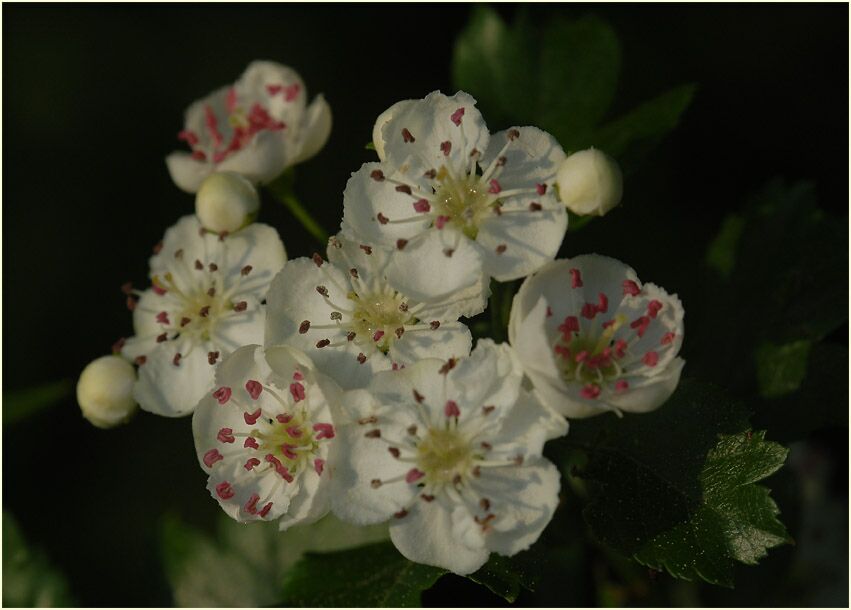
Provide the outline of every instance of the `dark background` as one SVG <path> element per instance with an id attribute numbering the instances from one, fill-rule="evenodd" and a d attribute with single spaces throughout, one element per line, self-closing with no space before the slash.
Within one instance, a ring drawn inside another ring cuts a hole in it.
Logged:
<path id="1" fill-rule="evenodd" d="M 3 393 L 77 375 L 90 360 L 108 352 L 116 339 L 133 331 L 119 286 L 128 279 L 143 284 L 151 248 L 168 226 L 193 209 L 193 199 L 173 186 L 162 159 L 177 146 L 183 111 L 187 104 L 237 77 L 253 58 L 273 59 L 294 67 L 304 78 L 310 95 L 323 92 L 333 108 L 335 127 L 321 154 L 298 168 L 297 192 L 323 225 L 336 230 L 342 213 L 342 191 L 349 175 L 374 154 L 364 150 L 376 115 L 398 99 L 421 97 L 436 88 L 451 93 L 450 62 L 453 41 L 470 14 L 468 5 L 120 5 L 3 5 L 3 291 Z M 701 282 L 698 262 L 726 212 L 739 208 L 747 196 L 775 175 L 815 181 L 821 207 L 848 218 L 848 7 L 844 5 L 530 6 L 534 20 L 593 13 L 611 21 L 623 45 L 622 75 L 612 117 L 679 83 L 697 82 L 698 94 L 679 127 L 626 182 L 623 208 L 565 240 L 564 256 L 594 251 L 624 259 L 644 277 L 679 293 L 687 309 Z M 83 605 L 159 605 L 171 603 L 158 555 L 157 529 L 161 513 L 172 508 L 195 524 L 212 524 L 219 510 L 208 496 L 194 454 L 189 419 L 166 420 L 142 412 L 130 425 L 110 431 L 97 430 L 81 418 L 73 397 L 52 409 L 3 430 L 3 507 L 16 515 L 29 541 L 42 548 L 69 578 L 73 595 Z M 267 201 L 260 219 L 279 228 L 291 257 L 309 255 L 316 247 L 283 208 Z M 424 599 L 431 604 L 499 603 L 471 585 L 449 579 Z M 847 459 L 847 438 L 827 442 L 840 465 Z M 645 234 L 627 247 L 618 235 Z M 497 9 L 509 19 L 517 8 L 500 4 Z"/>

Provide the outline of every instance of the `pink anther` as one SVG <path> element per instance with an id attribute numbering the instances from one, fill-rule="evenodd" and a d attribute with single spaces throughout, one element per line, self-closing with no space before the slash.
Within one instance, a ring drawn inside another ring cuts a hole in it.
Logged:
<path id="1" fill-rule="evenodd" d="M 623 294 L 625 295 L 636 296 L 640 293 L 640 289 L 636 282 L 631 280 L 625 280 L 622 282 Z"/>
<path id="2" fill-rule="evenodd" d="M 253 400 L 257 400 L 261 393 L 263 388 L 261 383 L 255 380 L 250 380 L 245 383 L 245 388 L 248 393 Z"/>
<path id="3" fill-rule="evenodd" d="M 658 353 L 654 351 L 649 351 L 643 355 L 642 361 L 645 365 L 649 367 L 653 367 L 657 365 L 659 360 Z"/>
<path id="4" fill-rule="evenodd" d="M 656 318 L 659 311 L 663 308 L 663 304 L 657 300 L 653 300 L 648 303 L 647 310 L 647 314 L 652 318 Z"/>
<path id="5" fill-rule="evenodd" d="M 314 461 L 314 470 L 315 470 L 317 474 L 321 476 L 324 470 L 325 462 L 324 460 L 320 458 L 316 458 Z"/>
<path id="6" fill-rule="evenodd" d="M 446 417 L 456 417 L 456 418 L 460 416 L 460 410 L 458 404 L 452 400 L 448 400 L 445 405 L 444 412 Z"/>
<path id="7" fill-rule="evenodd" d="M 215 486 L 216 494 L 223 500 L 227 500 L 233 497 L 235 493 L 230 483 L 226 481 L 223 481 Z"/>
<path id="8" fill-rule="evenodd" d="M 252 413 L 247 413 L 249 412 L 244 413 L 244 419 L 247 425 L 254 425 L 257 421 L 261 415 L 262 409 L 258 408 Z"/>
<path id="9" fill-rule="evenodd" d="M 217 435 L 217 441 L 224 443 L 235 443 L 235 438 L 233 434 L 233 430 L 230 428 L 224 427 L 220 429 Z"/>
<path id="10" fill-rule="evenodd" d="M 450 117 L 451 121 L 457 126 L 460 126 L 465 112 L 465 108 L 461 107 L 456 110 Z"/>
<path id="11" fill-rule="evenodd" d="M 260 500 L 260 496 L 255 492 L 249 499 L 244 506 L 244 510 L 250 514 L 256 514 L 257 511 L 256 506 Z"/>
<path id="12" fill-rule="evenodd" d="M 582 388 L 580 394 L 583 398 L 590 399 L 597 399 L 601 391 L 599 386 L 595 384 L 588 384 Z"/>
<path id="13" fill-rule="evenodd" d="M 257 441 L 253 436 L 250 436 L 245 439 L 244 444 L 244 448 L 259 449 L 259 445 Z"/>
<path id="14" fill-rule="evenodd" d="M 312 427 L 316 433 L 315 440 L 330 439 L 335 437 L 335 431 L 333 425 L 328 423 L 315 423 Z"/>
<path id="15" fill-rule="evenodd" d="M 303 385 L 299 382 L 294 382 L 289 385 L 289 390 L 293 398 L 294 402 L 298 402 L 305 399 L 305 389 Z"/>
<path id="16" fill-rule="evenodd" d="M 250 471 L 255 467 L 261 464 L 261 461 L 255 457 L 251 457 L 245 462 L 244 467 L 245 470 Z"/>
<path id="17" fill-rule="evenodd" d="M 428 213 L 431 208 L 429 202 L 425 199 L 419 199 L 418 201 L 414 202 L 413 206 L 415 211 L 419 213 Z"/>
<path id="18" fill-rule="evenodd" d="M 405 481 L 410 484 L 415 482 L 419 480 L 425 476 L 425 473 L 415 468 L 413 468 L 407 473 L 405 477 Z"/>
<path id="19" fill-rule="evenodd" d="M 220 405 L 223 405 L 227 403 L 231 397 L 232 391 L 230 387 L 223 386 L 214 391 L 212 395 L 217 400 Z"/>
<path id="20" fill-rule="evenodd" d="M 217 462 L 223 459 L 222 454 L 216 449 L 211 449 L 204 454 L 203 459 L 204 464 L 209 468 L 210 468 Z"/>

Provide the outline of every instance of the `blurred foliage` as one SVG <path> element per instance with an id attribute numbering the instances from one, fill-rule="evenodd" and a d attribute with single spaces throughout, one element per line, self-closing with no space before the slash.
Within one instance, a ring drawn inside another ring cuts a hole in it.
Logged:
<path id="1" fill-rule="evenodd" d="M 2 601 L 4 607 L 65 607 L 74 605 L 74 600 L 70 593 L 65 577 L 54 568 L 42 552 L 29 548 L 17 522 L 7 511 L 3 511 L 2 570 L 3 574 Z"/>
<path id="2" fill-rule="evenodd" d="M 775 178 L 751 198 L 741 211 L 728 215 L 708 249 L 705 261 L 710 271 L 707 275 L 702 310 L 708 318 L 689 325 L 692 350 L 689 366 L 691 375 L 723 381 L 730 390 L 748 398 L 754 410 L 756 426 L 769 428 L 774 437 L 784 441 L 803 439 L 813 431 L 826 425 L 847 425 L 848 397 L 848 349 L 823 340 L 848 323 L 848 221 L 831 216 L 817 205 L 814 185 L 805 182 L 789 184 Z"/>
<path id="3" fill-rule="evenodd" d="M 628 171 L 644 154 L 675 126 L 691 102 L 695 89 L 693 85 L 679 86 L 608 122 L 602 122 L 614 99 L 620 71 L 621 51 L 617 36 L 610 25 L 597 17 L 589 16 L 574 20 L 555 18 L 539 29 L 522 10 L 512 25 L 507 25 L 491 7 L 479 4 L 474 7 L 470 22 L 456 42 L 452 65 L 453 80 L 456 87 L 472 94 L 490 125 L 506 127 L 510 124 L 529 124 L 538 126 L 554 135 L 568 153 L 594 146 L 617 158 Z"/>
<path id="4" fill-rule="evenodd" d="M 10 425 L 55 405 L 71 395 L 75 384 L 69 379 L 62 380 L 26 389 L 3 393 L 3 402 L 2 417 L 4 425 Z"/>
<path id="5" fill-rule="evenodd" d="M 307 551 L 331 551 L 349 548 L 387 538 L 387 527 L 383 525 L 360 527 L 344 524 L 330 514 L 315 524 L 279 532 L 277 523 L 262 523 L 240 524 L 221 514 L 216 536 L 212 537 L 191 527 L 172 515 L 164 519 L 161 538 L 163 559 L 168 579 L 171 584 L 176 604 L 185 607 L 244 607 L 273 605 L 281 600 L 281 581 Z"/>

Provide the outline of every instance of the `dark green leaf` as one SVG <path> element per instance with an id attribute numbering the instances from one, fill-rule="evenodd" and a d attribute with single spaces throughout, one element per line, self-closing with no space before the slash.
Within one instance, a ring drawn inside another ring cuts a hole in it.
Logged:
<path id="1" fill-rule="evenodd" d="M 608 24 L 595 17 L 588 17 L 573 21 L 558 19 L 548 24 L 543 33 L 539 66 L 538 105 L 535 124 L 547 129 L 558 139 L 566 151 L 573 151 L 586 146 L 593 128 L 604 116 L 614 98 L 620 67 L 620 49 L 616 35 Z"/>
<path id="2" fill-rule="evenodd" d="M 3 590 L 2 599 L 4 607 L 66 607 L 74 605 L 65 577 L 55 569 L 41 552 L 29 548 L 17 523 L 11 515 L 4 510 L 2 531 L 3 571 Z"/>
<path id="3" fill-rule="evenodd" d="M 280 583 L 287 572 L 307 550 L 336 550 L 385 539 L 387 535 L 385 526 L 358 527 L 347 525 L 329 516 L 312 525 L 293 528 L 285 532 L 279 532 L 276 523 L 240 524 L 222 515 L 216 539 L 187 525 L 175 517 L 165 519 L 162 532 L 162 549 L 166 574 L 171 585 L 176 604 L 183 607 L 266 606 L 280 602 Z"/>
<path id="4" fill-rule="evenodd" d="M 775 398 L 793 392 L 799 388 L 806 374 L 808 356 L 812 345 L 810 341 L 801 340 L 777 346 L 767 342 L 758 347 L 756 354 L 757 378 L 760 394 L 766 398 Z"/>
<path id="5" fill-rule="evenodd" d="M 483 4 L 476 4 L 473 8 L 469 24 L 456 40 L 452 61 L 452 74 L 455 87 L 468 92 L 477 98 L 479 107 L 491 125 L 505 127 L 510 122 L 518 122 L 533 116 L 537 108 L 537 72 L 536 57 L 538 52 L 534 42 L 534 34 L 525 19 L 519 19 L 513 28 L 509 28 L 493 9 Z"/>
<path id="6" fill-rule="evenodd" d="M 735 261 L 735 253 L 745 225 L 745 219 L 737 214 L 730 214 L 725 218 L 717 235 L 709 245 L 706 256 L 706 265 L 718 272 L 722 278 L 729 278 L 734 269 Z"/>
<path id="7" fill-rule="evenodd" d="M 11 424 L 52 406 L 71 395 L 75 384 L 70 380 L 66 379 L 26 389 L 3 393 L 3 425 Z"/>
<path id="8" fill-rule="evenodd" d="M 543 561 L 539 550 L 534 548 L 509 558 L 492 553 L 486 564 L 468 578 L 487 587 L 494 593 L 502 597 L 511 603 L 515 602 L 522 589 L 534 591 L 536 587 L 538 577 L 543 569 Z"/>
<path id="9" fill-rule="evenodd" d="M 749 432 L 748 411 L 715 386 L 685 379 L 672 397 L 658 412 L 616 420 L 613 415 L 574 424 L 565 442 L 585 447 L 590 459 L 581 475 L 598 487 L 584 513 L 597 539 L 648 566 L 688 580 L 698 577 L 715 584 L 731 586 L 735 561 L 753 564 L 771 548 L 790 540 L 777 516 L 778 510 L 766 488 L 754 484 L 783 466 L 787 449 L 764 439 L 764 432 Z"/>
<path id="10" fill-rule="evenodd" d="M 583 147 L 591 145 L 601 149 L 619 160 L 622 165 L 629 167 L 643 154 L 656 145 L 666 135 L 677 126 L 682 115 L 691 103 L 696 89 L 695 85 L 688 84 L 676 87 L 641 105 L 624 115 L 600 127 Z"/>
<path id="11" fill-rule="evenodd" d="M 421 592 L 431 587 L 446 571 L 441 569 L 414 563 L 404 558 L 390 542 L 374 544 L 351 550 L 333 553 L 317 554 L 309 553 L 290 570 L 284 580 L 284 604 L 296 606 L 331 607 L 415 607 L 421 605 L 420 596 Z"/>

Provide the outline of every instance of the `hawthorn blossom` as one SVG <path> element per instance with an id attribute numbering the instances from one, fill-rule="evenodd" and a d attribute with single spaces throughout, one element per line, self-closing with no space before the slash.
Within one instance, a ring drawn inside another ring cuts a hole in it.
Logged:
<path id="1" fill-rule="evenodd" d="M 457 319 L 472 301 L 483 307 L 483 286 L 478 283 L 457 294 L 434 299 L 418 292 L 405 291 L 411 284 L 410 277 L 422 273 L 418 267 L 388 269 L 395 253 L 353 241 L 341 234 L 330 239 L 327 250 L 328 262 L 316 254 L 311 258 L 290 260 L 272 282 L 268 296 L 265 345 L 288 344 L 305 351 L 314 361 L 319 369 L 330 376 L 345 389 L 361 388 L 367 385 L 375 372 L 407 365 L 426 357 L 450 358 L 469 355 L 471 347 L 471 332 Z"/>
<path id="2" fill-rule="evenodd" d="M 191 152 L 175 151 L 165 159 L 175 185 L 187 192 L 195 193 L 207 175 L 215 171 L 232 171 L 242 175 L 253 182 L 266 183 L 278 176 L 283 170 L 315 155 L 324 145 L 331 131 L 331 109 L 321 94 L 307 106 L 307 91 L 301 78 L 292 68 L 269 61 L 253 61 L 234 84 L 223 87 L 189 106 L 186 111 L 184 127 L 177 138 L 189 146 Z"/>
<path id="3" fill-rule="evenodd" d="M 585 417 L 611 410 L 618 412 L 648 412 L 661 406 L 676 389 L 684 361 L 677 356 L 682 343 L 684 311 L 678 297 L 651 283 L 642 284 L 632 268 L 612 258 L 592 254 L 552 262 L 525 280 L 514 299 L 509 325 L 509 340 L 518 353 L 536 394 L 543 403 L 569 417 Z"/>
<path id="4" fill-rule="evenodd" d="M 328 488 L 335 451 L 335 432 L 333 412 L 340 400 L 340 392 L 331 381 L 316 372 L 311 362 L 303 353 L 285 346 L 266 348 L 251 344 L 237 350 L 223 360 L 216 370 L 216 389 L 205 394 L 194 411 L 192 425 L 197 457 L 208 478 L 208 490 L 229 516 L 240 522 L 278 519 L 281 531 L 295 524 L 313 522 L 324 515 L 328 508 Z"/>
<path id="5" fill-rule="evenodd" d="M 287 260 L 284 247 L 273 227 L 255 223 L 231 235 L 216 235 L 203 230 L 196 216 L 185 216 L 169 229 L 150 260 L 151 287 L 140 292 L 126 285 L 128 307 L 132 309 L 135 335 L 122 343 L 121 354 L 139 365 L 139 378 L 132 394 L 142 408 L 156 414 L 173 417 L 189 414 L 203 395 L 212 387 L 215 364 L 242 345 L 263 342 L 265 313 L 262 303 L 272 278 Z"/>
<path id="6" fill-rule="evenodd" d="M 552 517 L 558 502 L 559 472 L 541 453 L 545 440 L 566 432 L 566 421 L 540 404 L 522 388 L 523 372 L 511 348 L 482 339 L 469 357 L 458 360 L 425 359 L 400 371 L 378 373 L 367 389 L 346 392 L 343 403 L 349 423 L 339 425 L 340 456 L 332 509 L 339 518 L 362 526 L 391 519 L 390 534 L 395 547 L 408 559 L 467 575 L 485 564 L 491 552 L 511 556 L 533 545 Z"/>
<path id="7" fill-rule="evenodd" d="M 440 269 L 449 277 L 434 274 L 431 292 L 449 294 L 483 276 L 505 282 L 527 275 L 554 258 L 567 228 L 567 213 L 554 192 L 555 174 L 565 155 L 554 137 L 534 127 L 516 127 L 490 135 L 472 97 L 462 91 L 451 97 L 435 91 L 422 100 L 412 100 L 396 104 L 378 118 L 376 148 L 383 161 L 365 164 L 350 179 L 344 193 L 343 231 L 362 241 L 399 250 L 392 264 L 411 266 L 410 260 L 418 261 L 423 268 Z"/>

